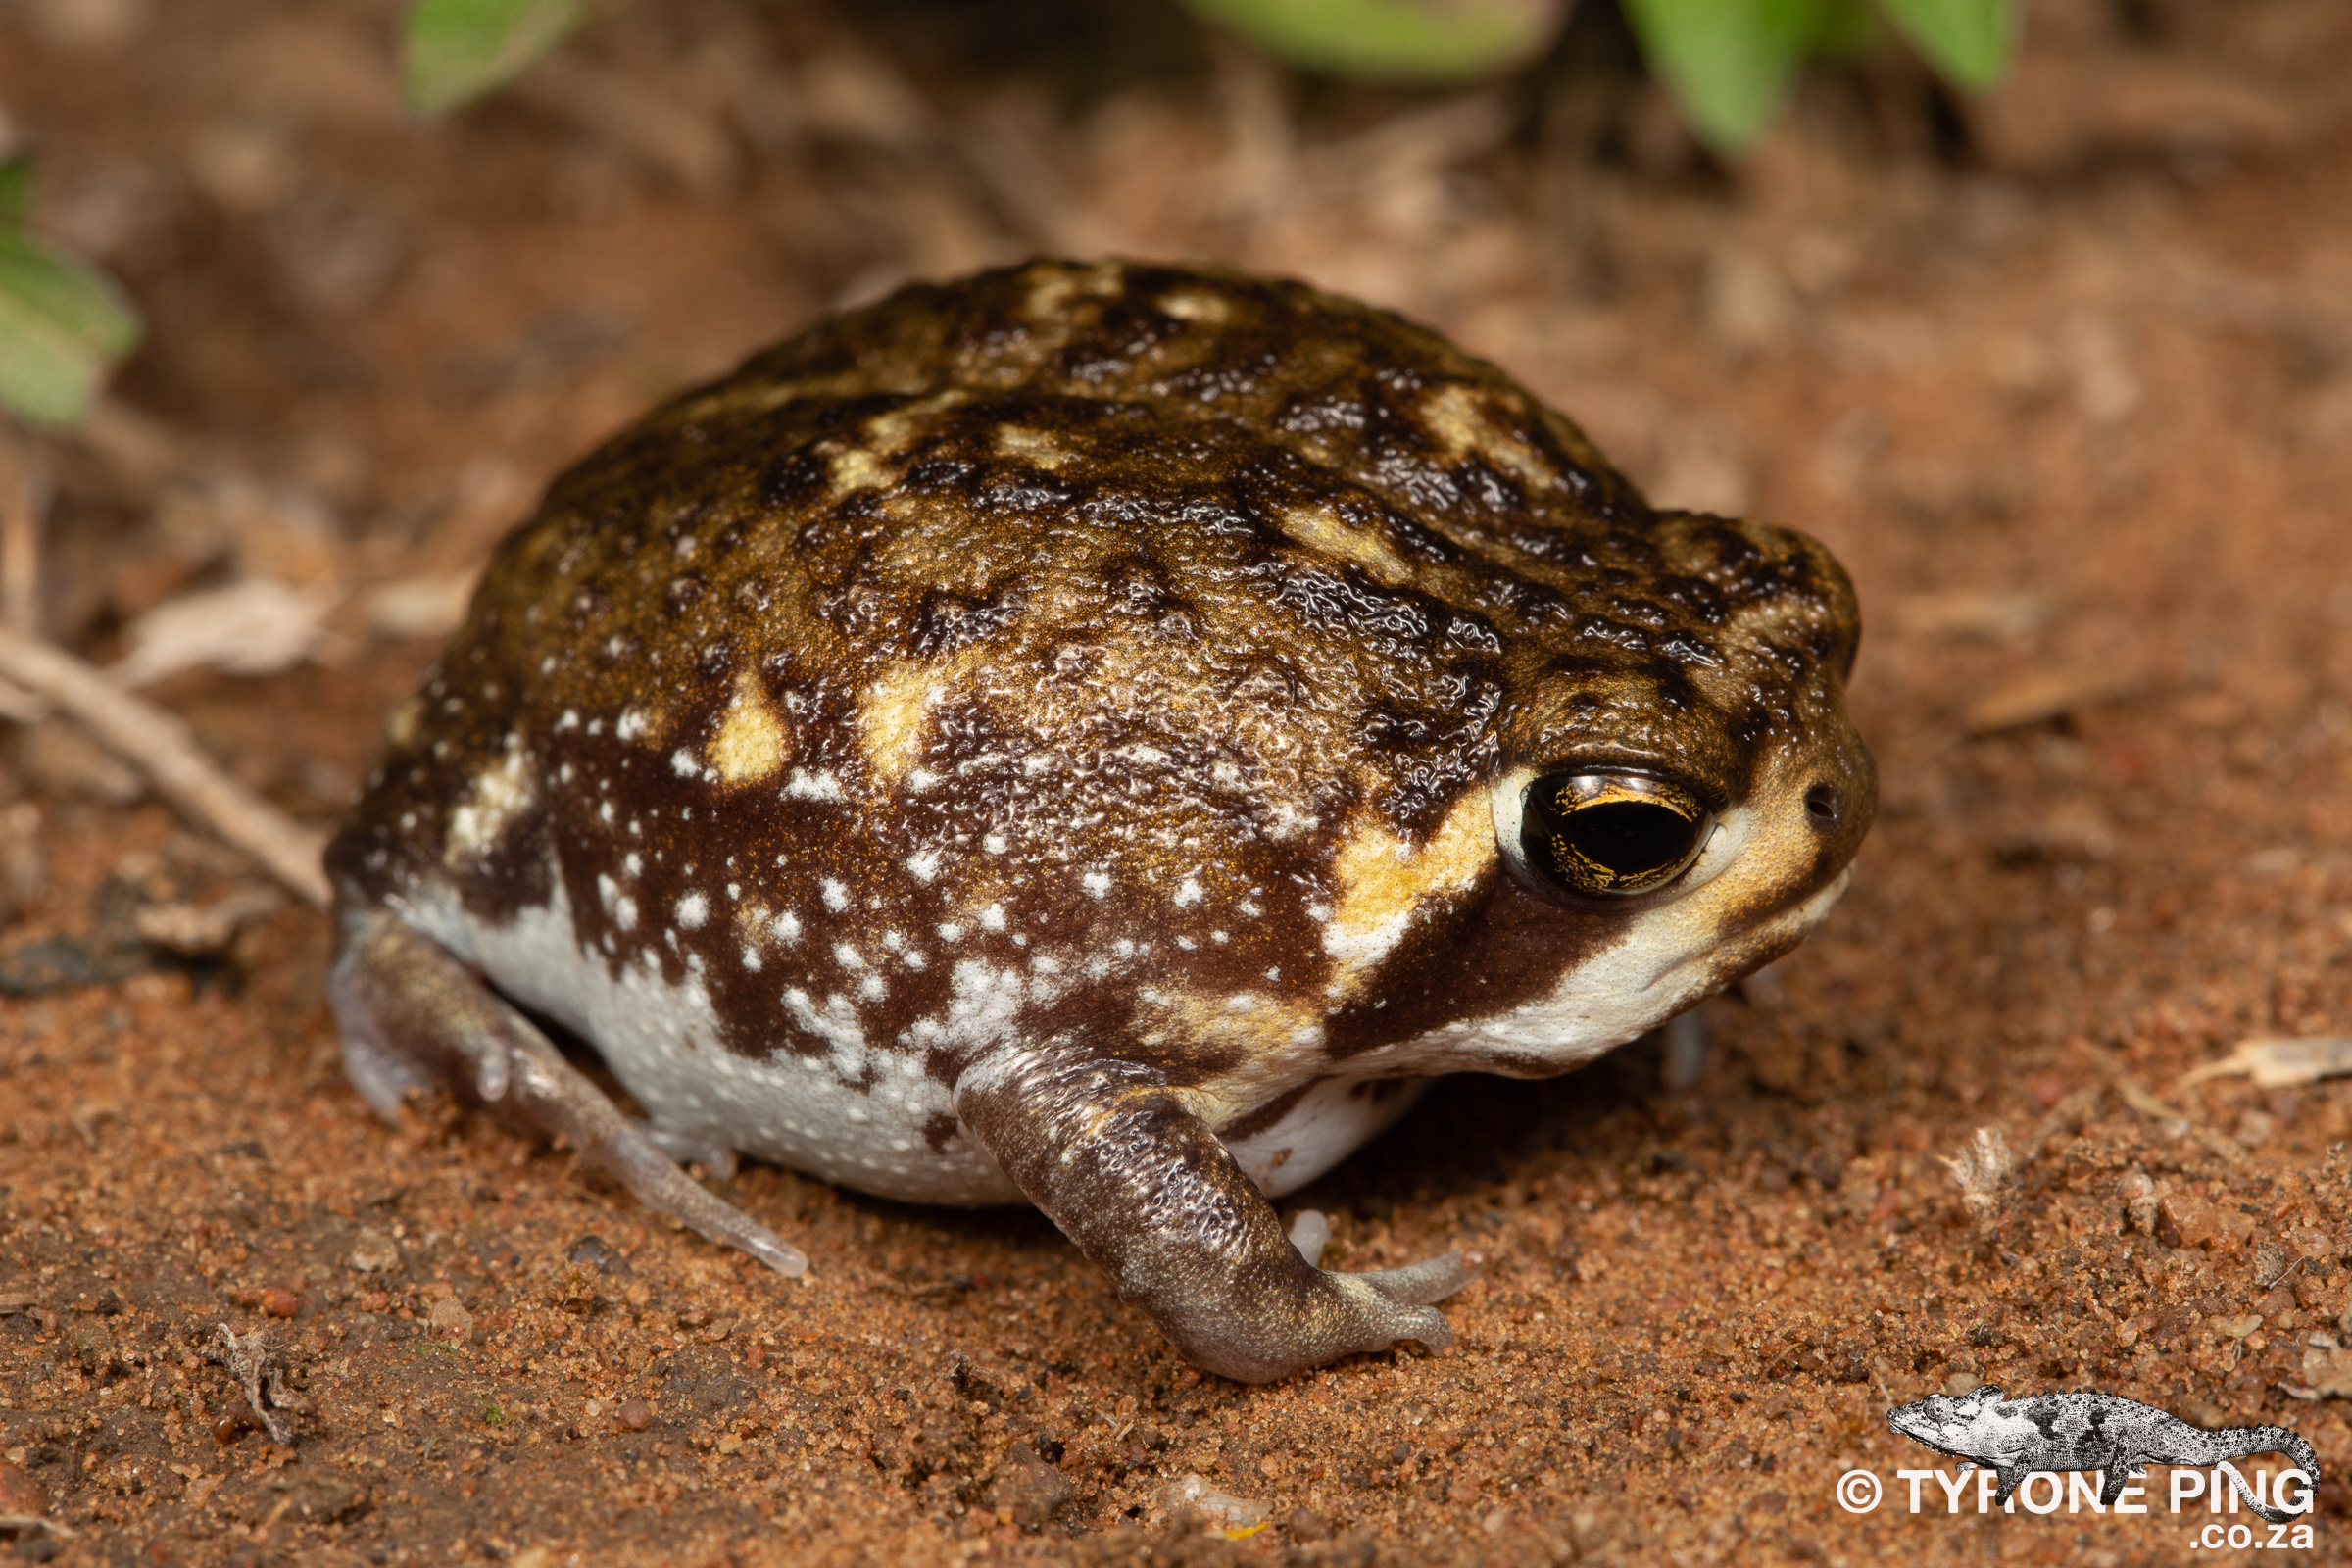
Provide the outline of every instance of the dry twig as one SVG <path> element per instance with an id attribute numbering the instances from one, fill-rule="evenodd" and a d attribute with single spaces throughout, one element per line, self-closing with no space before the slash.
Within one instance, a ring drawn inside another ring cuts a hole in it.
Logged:
<path id="1" fill-rule="evenodd" d="M 241 1339 L 222 1323 L 217 1329 L 221 1348 L 208 1353 L 237 1376 L 250 1407 L 272 1442 L 283 1446 L 291 1443 L 291 1431 L 278 1412 L 298 1408 L 298 1401 L 289 1396 L 282 1383 L 282 1367 L 268 1353 L 264 1330 L 257 1328 Z"/>
<path id="2" fill-rule="evenodd" d="M 224 773 L 203 754 L 184 724 L 172 714 L 117 687 L 92 665 L 40 640 L 0 628 L 0 678 L 15 682 L 49 700 L 147 775 L 159 792 L 188 817 L 248 856 L 299 897 L 322 908 L 329 901 L 329 888 L 320 863 L 323 835 L 297 824 Z"/>

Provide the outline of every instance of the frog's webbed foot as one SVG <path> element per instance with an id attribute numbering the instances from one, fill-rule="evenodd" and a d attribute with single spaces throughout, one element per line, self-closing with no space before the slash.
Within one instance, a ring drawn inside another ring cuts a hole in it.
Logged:
<path id="1" fill-rule="evenodd" d="M 338 910 L 338 951 L 327 989 L 339 1026 L 347 1075 L 365 1100 L 386 1120 L 394 1119 L 406 1090 L 443 1082 L 525 1128 L 566 1141 L 649 1205 L 720 1245 L 735 1247 L 787 1276 L 806 1273 L 805 1256 L 752 1218 L 693 1182 L 643 1125 L 623 1115 L 600 1088 L 570 1064 L 539 1029 L 449 952 L 385 910 L 345 906 Z"/>
<path id="2" fill-rule="evenodd" d="M 1329 1226 L 1317 1215 L 1287 1238 L 1273 1210 L 1212 1131 L 1156 1070 L 1124 1062 L 1023 1053 L 992 1058 L 966 1071 L 956 1090 L 959 1117 L 1004 1171 L 1111 1279 L 1125 1298 L 1144 1304 L 1179 1350 L 1199 1365 L 1242 1382 L 1264 1382 L 1354 1352 L 1383 1349 L 1404 1339 L 1438 1351 L 1451 1345 L 1452 1331 L 1431 1303 L 1457 1290 L 1475 1274 L 1476 1260 L 1457 1252 L 1402 1269 L 1344 1275 L 1315 1266 Z"/>

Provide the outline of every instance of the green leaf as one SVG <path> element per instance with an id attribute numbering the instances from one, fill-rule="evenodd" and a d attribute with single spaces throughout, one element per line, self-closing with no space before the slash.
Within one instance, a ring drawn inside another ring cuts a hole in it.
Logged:
<path id="1" fill-rule="evenodd" d="M 1982 91 L 1999 80 L 2016 35 L 2017 10 L 2015 0 L 1880 0 L 1892 22 L 1939 73 L 1961 87 Z"/>
<path id="2" fill-rule="evenodd" d="M 1360 78 L 1464 80 L 1496 74 L 1532 60 L 1551 43 L 1565 18 L 1569 0 L 1186 0 L 1192 11 L 1235 28 L 1271 53 L 1301 67 Z"/>
<path id="3" fill-rule="evenodd" d="M 0 232 L 0 405 L 20 416 L 40 423 L 69 424 L 85 414 L 107 367 L 135 346 L 141 329 L 134 309 L 115 284 L 95 270 L 19 231 Z"/>
<path id="4" fill-rule="evenodd" d="M 1624 0 L 1624 7 L 1652 69 L 1663 77 L 1700 136 L 1721 153 L 1737 153 L 1753 141 L 1779 111 L 1800 66 L 1832 17 L 1830 0 Z"/>
<path id="5" fill-rule="evenodd" d="M 506 84 L 555 49 L 589 17 L 588 0 L 416 0 L 406 18 L 402 65 L 402 88 L 408 103 L 422 114 L 439 114 L 464 105 Z"/>
<path id="6" fill-rule="evenodd" d="M 30 156 L 19 153 L 0 162 L 0 227 L 15 228 L 24 222 L 31 209 L 34 191 L 35 174 Z"/>

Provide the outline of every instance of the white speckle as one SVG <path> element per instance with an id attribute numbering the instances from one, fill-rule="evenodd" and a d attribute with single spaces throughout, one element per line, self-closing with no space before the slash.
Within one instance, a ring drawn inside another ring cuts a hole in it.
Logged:
<path id="1" fill-rule="evenodd" d="M 1265 971 L 1265 977 L 1270 981 L 1279 981 L 1281 974 L 1280 967 L 1276 966 Z"/>
<path id="2" fill-rule="evenodd" d="M 1270 816 L 1269 837 L 1277 842 L 1284 841 L 1303 831 L 1309 831 L 1316 827 L 1319 819 L 1312 813 L 1301 811 L 1288 803 L 1279 803 L 1271 808 Z"/>
<path id="3" fill-rule="evenodd" d="M 642 827 L 639 818 L 632 817 L 626 825 L 627 831 L 633 836 L 642 837 Z"/>
<path id="4" fill-rule="evenodd" d="M 909 968 L 919 970 L 925 968 L 927 960 L 919 950 L 907 949 L 901 955 L 903 962 Z"/>
<path id="5" fill-rule="evenodd" d="M 1037 750 L 1027 754 L 1022 758 L 1020 765 L 1022 771 L 1026 776 L 1037 777 L 1052 768 L 1054 760 L 1052 752 L 1045 750 Z"/>
<path id="6" fill-rule="evenodd" d="M 845 797 L 839 778 L 830 771 L 811 772 L 795 768 L 783 792 L 786 798 L 821 801 L 839 801 Z"/>
<path id="7" fill-rule="evenodd" d="M 1083 874 L 1081 880 L 1082 886 L 1087 893 L 1098 899 L 1105 898 L 1110 891 L 1112 879 L 1106 871 L 1090 871 Z"/>
<path id="8" fill-rule="evenodd" d="M 1172 898 L 1172 903 L 1180 907 L 1201 902 L 1204 897 L 1204 892 L 1197 877 L 1187 875 Z"/>
<path id="9" fill-rule="evenodd" d="M 871 1002 L 882 1000 L 887 994 L 887 985 L 879 975 L 868 975 L 860 984 L 858 993 L 861 999 Z"/>
<path id="10" fill-rule="evenodd" d="M 1254 918 L 1259 917 L 1262 913 L 1262 908 L 1254 901 L 1246 899 L 1237 904 L 1236 907 L 1240 913 L 1246 917 Z"/>
<path id="11" fill-rule="evenodd" d="M 935 879 L 941 863 L 941 857 L 935 849 L 923 849 L 909 855 L 904 862 L 906 869 L 919 882 L 927 884 Z"/>
<path id="12" fill-rule="evenodd" d="M 650 725 L 649 717 L 641 710 L 632 707 L 623 710 L 616 722 L 614 732 L 616 739 L 626 742 L 634 740 L 646 732 Z"/>
<path id="13" fill-rule="evenodd" d="M 882 945 L 886 951 L 897 953 L 903 948 L 905 941 L 904 933 L 894 930 L 887 930 L 881 938 Z"/>
<path id="14" fill-rule="evenodd" d="M 942 940 L 951 944 L 958 942 L 964 933 L 964 929 L 959 923 L 948 922 L 937 926 L 937 933 Z"/>
<path id="15" fill-rule="evenodd" d="M 992 832 L 982 838 L 982 847 L 985 852 L 994 855 L 1003 855 L 1008 850 L 1008 841 L 1004 835 Z"/>
<path id="16" fill-rule="evenodd" d="M 673 751 L 670 760 L 673 772 L 682 777 L 698 777 L 703 771 L 700 763 L 690 751 L 682 748 Z"/>
<path id="17" fill-rule="evenodd" d="M 741 964 L 747 971 L 755 973 L 760 972 L 763 965 L 761 956 L 756 948 L 747 944 L 741 950 Z"/>
<path id="18" fill-rule="evenodd" d="M 1228 933 L 1222 930 L 1213 930 L 1210 934 L 1212 942 L 1220 944 L 1226 943 L 1230 940 Z"/>
<path id="19" fill-rule="evenodd" d="M 497 842 L 516 816 L 532 803 L 536 793 L 532 760 L 518 735 L 509 734 L 501 760 L 485 769 L 471 781 L 466 800 L 448 814 L 444 853 L 452 864 L 476 857 Z"/>
<path id="20" fill-rule="evenodd" d="M 1031 967 L 1040 974 L 1053 975 L 1061 972 L 1062 965 L 1056 958 L 1046 955 L 1039 955 L 1031 959 Z"/>
<path id="21" fill-rule="evenodd" d="M 847 908 L 850 901 L 848 891 L 843 883 L 835 879 L 825 878 L 820 883 L 821 898 L 827 908 L 837 912 Z"/>
<path id="22" fill-rule="evenodd" d="M 1143 743 L 1135 743 L 1115 751 L 1113 755 L 1141 766 L 1162 766 L 1169 761 L 1168 754 L 1161 750 Z"/>
<path id="23" fill-rule="evenodd" d="M 846 943 L 835 944 L 832 952 L 836 962 L 846 969 L 856 970 L 865 967 L 861 955 L 852 946 Z"/>
<path id="24" fill-rule="evenodd" d="M 563 732 L 578 728 L 580 724 L 580 719 L 575 710 L 567 709 L 563 711 L 554 727 L 556 732 Z"/>
<path id="25" fill-rule="evenodd" d="M 638 907 L 634 899 L 624 895 L 615 900 L 613 913 L 616 923 L 623 932 L 633 929 L 637 921 Z"/>
<path id="26" fill-rule="evenodd" d="M 1005 915 L 1002 904 L 992 904 L 979 911 L 979 923 L 984 930 L 1001 931 L 1005 928 Z"/>
<path id="27" fill-rule="evenodd" d="M 618 885 L 610 875 L 599 873 L 596 883 L 601 903 L 609 914 L 615 908 L 618 898 Z"/>
<path id="28" fill-rule="evenodd" d="M 585 729 L 585 733 L 592 737 L 601 735 L 603 731 L 603 720 L 601 716 L 588 722 Z"/>
<path id="29" fill-rule="evenodd" d="M 802 924 L 792 911 L 787 910 L 777 915 L 770 923 L 770 931 L 779 939 L 789 944 L 797 942 L 802 932 Z"/>
<path id="30" fill-rule="evenodd" d="M 730 882 L 726 884 L 725 892 L 730 901 L 739 901 L 741 896 L 741 884 L 734 882 Z"/>
<path id="31" fill-rule="evenodd" d="M 1332 910 L 1328 905 L 1317 903 L 1310 903 L 1304 906 L 1304 912 L 1310 919 L 1319 923 L 1326 922 L 1331 918 Z"/>
<path id="32" fill-rule="evenodd" d="M 910 769 L 905 777 L 905 787 L 908 792 L 918 793 L 926 791 L 937 782 L 937 776 L 925 768 L 918 765 Z"/>
<path id="33" fill-rule="evenodd" d="M 615 813 L 612 803 L 609 799 L 599 805 L 598 815 L 601 821 L 609 826 L 613 822 Z"/>
<path id="34" fill-rule="evenodd" d="M 1177 947 L 1184 951 L 1194 951 L 1198 945 L 1188 937 L 1180 935 L 1174 939 Z"/>
<path id="35" fill-rule="evenodd" d="M 643 866 L 642 857 L 636 852 L 631 850 L 623 857 L 622 867 L 624 874 L 633 877 L 641 875 Z"/>
<path id="36" fill-rule="evenodd" d="M 1113 952 L 1120 958 L 1133 957 L 1137 947 L 1131 939 L 1119 938 L 1112 945 Z"/>
<path id="37" fill-rule="evenodd" d="M 838 995 L 828 997 L 820 1012 L 805 992 L 795 988 L 786 990 L 783 1000 L 789 1014 L 800 1027 L 830 1048 L 830 1062 L 837 1076 L 845 1082 L 856 1082 L 862 1078 L 867 1054 L 864 1037 L 854 1010 L 847 999 Z"/>
<path id="38" fill-rule="evenodd" d="M 413 811 L 404 811 L 399 818 L 399 825 L 403 831 L 412 831 L 416 828 L 418 819 L 416 813 Z"/>
<path id="39" fill-rule="evenodd" d="M 679 925 L 688 931 L 700 929 L 706 922 L 709 912 L 708 901 L 701 892 L 693 892 L 680 898 L 675 906 L 675 916 Z"/>
<path id="40" fill-rule="evenodd" d="M 575 776 L 575 768 L 571 762 L 566 761 L 559 765 L 558 774 L 558 782 L 564 784 L 568 784 L 572 782 Z"/>

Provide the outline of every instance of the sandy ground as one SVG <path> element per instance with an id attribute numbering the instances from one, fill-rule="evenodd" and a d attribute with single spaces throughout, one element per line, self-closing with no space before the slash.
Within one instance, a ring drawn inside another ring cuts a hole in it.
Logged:
<path id="1" fill-rule="evenodd" d="M 1544 1086 L 1460 1079 L 1298 1200 L 1331 1211 L 1349 1267 L 1476 1243 L 1493 1264 L 1449 1308 L 1456 1349 L 1360 1358 L 1264 1390 L 1201 1379 L 1035 1214 L 927 1212 L 756 1166 L 718 1187 L 811 1254 L 813 1278 L 792 1286 L 660 1223 L 557 1152 L 441 1105 L 387 1130 L 343 1086 L 322 1003 L 323 926 L 185 827 L 70 727 L 16 706 L 0 740 L 0 1558 L 79 1563 L 1455 1562 L 2178 1562 L 2212 1516 L 2150 1471 L 2148 1514 L 1995 1512 L 1896 1478 L 1934 1457 L 1886 1429 L 1887 1407 L 1936 1390 L 2104 1388 L 2196 1420 L 2290 1424 L 2324 1460 L 2311 1561 L 2350 1561 L 2352 1079 L 2278 1088 L 2182 1076 L 2251 1037 L 2352 1034 L 2352 152 L 2341 96 L 2352 14 L 2334 0 L 2036 4 L 2021 68 L 1991 100 L 1955 104 L 1898 59 L 1822 72 L 1752 162 L 1727 173 L 1693 152 L 1598 4 L 1529 79 L 1466 96 L 1336 88 L 1275 74 L 1155 5 L 639 4 L 508 98 L 439 125 L 406 120 L 392 96 L 390 5 L 24 0 L 0 14 L 0 103 L 44 161 L 40 221 L 126 282 L 151 333 L 88 432 L 38 448 L 55 481 L 35 600 L 47 635 L 107 662 L 154 608 L 224 584 L 279 583 L 285 645 L 258 675 L 196 666 L 151 687 L 237 773 L 306 822 L 332 817 L 490 544 L 558 466 L 650 401 L 849 300 L 1037 249 L 1215 257 L 1359 291 L 1439 324 L 1555 400 L 1663 502 L 1748 511 L 1816 530 L 1853 569 L 1869 619 L 1853 699 L 1886 779 L 1883 811 L 1843 906 L 1802 950 L 1704 1012 L 1704 1070 L 1674 1075 L 1654 1043 Z M 222 1325 L 280 1368 L 284 1441 L 259 1430 L 222 1349 Z M 1974 1210 L 1944 1164 L 1985 1127 L 2005 1136 L 2014 1168 Z M 1168 1499 L 1188 1476 L 1257 1511 L 1237 1540 Z M 1886 1484 L 1873 1512 L 1838 1503 L 1852 1469 Z"/>

